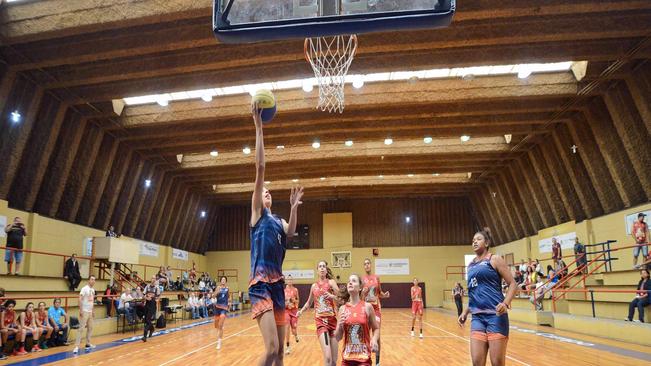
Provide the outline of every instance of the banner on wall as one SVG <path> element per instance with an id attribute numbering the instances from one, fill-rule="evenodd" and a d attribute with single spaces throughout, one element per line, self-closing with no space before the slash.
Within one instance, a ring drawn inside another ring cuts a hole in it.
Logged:
<path id="1" fill-rule="evenodd" d="M 87 237 L 84 239 L 83 254 L 84 256 L 91 257 L 93 256 L 93 238 L 91 237 Z"/>
<path id="2" fill-rule="evenodd" d="M 139 241 L 140 249 L 140 254 L 141 256 L 145 256 L 158 257 L 159 255 L 159 246 L 156 244 L 148 242 L 143 241 Z"/>
<path id="3" fill-rule="evenodd" d="M 375 259 L 375 273 L 378 275 L 410 275 L 409 262 L 408 257 L 403 259 Z"/>
<path id="4" fill-rule="evenodd" d="M 625 219 L 626 231 L 627 235 L 631 235 L 631 229 L 634 221 L 637 221 L 637 217 L 639 213 L 643 213 L 647 215 L 645 218 L 645 222 L 648 224 L 651 219 L 651 210 L 647 210 L 645 211 L 639 211 L 626 216 Z M 1 216 L 0 219 L 1 221 Z"/>
<path id="5" fill-rule="evenodd" d="M 314 279 L 315 277 L 315 271 L 312 269 L 308 270 L 283 270 L 283 274 L 286 278 L 289 275 L 291 275 L 293 279 Z"/>
<path id="6" fill-rule="evenodd" d="M 173 247 L 172 254 L 172 258 L 181 260 L 188 261 L 189 257 L 189 255 L 187 251 L 182 250 L 174 248 Z"/>
<path id="7" fill-rule="evenodd" d="M 0 237 L 6 237 L 6 234 L 4 230 L 7 224 L 7 217 L 5 216 L 0 216 L 0 228 L 1 226 L 2 230 L 0 230 Z"/>
<path id="8" fill-rule="evenodd" d="M 576 232 L 569 233 L 557 235 L 552 237 L 546 238 L 539 240 L 539 253 L 552 253 L 552 239 L 556 238 L 558 242 L 560 242 L 562 249 L 570 250 L 573 254 L 574 243 L 575 245 L 574 239 L 577 237 Z"/>

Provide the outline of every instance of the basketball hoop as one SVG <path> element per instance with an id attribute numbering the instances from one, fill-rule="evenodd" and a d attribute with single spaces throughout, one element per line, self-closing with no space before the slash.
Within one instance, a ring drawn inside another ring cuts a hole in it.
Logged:
<path id="1" fill-rule="evenodd" d="M 331 37 L 322 37 L 306 38 L 304 45 L 305 57 L 310 64 L 313 70 L 319 85 L 319 100 L 317 108 L 323 111 L 342 113 L 344 108 L 344 87 L 346 75 L 356 52 L 357 46 L 357 35 L 338 35 Z"/>

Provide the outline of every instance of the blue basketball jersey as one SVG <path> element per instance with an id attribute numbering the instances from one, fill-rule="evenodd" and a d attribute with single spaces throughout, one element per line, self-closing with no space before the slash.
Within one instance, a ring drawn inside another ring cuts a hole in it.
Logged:
<path id="1" fill-rule="evenodd" d="M 229 287 L 218 287 L 217 300 L 216 307 L 219 308 L 228 310 L 229 291 Z"/>
<path id="2" fill-rule="evenodd" d="M 502 279 L 498 272 L 494 269 L 490 263 L 491 256 L 478 262 L 472 261 L 467 270 L 468 276 L 468 286 L 469 308 L 472 314 L 484 313 L 487 314 L 496 314 L 495 307 L 500 303 L 504 301 L 504 296 L 502 292 Z"/>
<path id="3" fill-rule="evenodd" d="M 251 228 L 251 271 L 249 281 L 249 287 L 259 282 L 273 283 L 283 279 L 282 268 L 286 250 L 286 236 L 281 219 L 277 216 L 271 214 L 267 208 L 263 208 L 261 217 L 258 221 L 255 226 Z"/>

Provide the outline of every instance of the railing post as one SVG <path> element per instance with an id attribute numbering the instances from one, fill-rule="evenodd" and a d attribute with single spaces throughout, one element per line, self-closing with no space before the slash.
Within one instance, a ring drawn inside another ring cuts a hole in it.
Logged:
<path id="1" fill-rule="evenodd" d="M 593 291 L 592 289 L 588 291 L 590 291 L 590 295 L 592 310 L 592 315 L 594 319 L 596 316 L 595 310 L 594 295 L 594 289 Z"/>

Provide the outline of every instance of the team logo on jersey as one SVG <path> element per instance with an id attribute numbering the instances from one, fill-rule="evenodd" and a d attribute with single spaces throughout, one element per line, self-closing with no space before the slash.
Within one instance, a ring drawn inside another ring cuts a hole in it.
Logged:
<path id="1" fill-rule="evenodd" d="M 360 324 L 354 324 L 349 326 L 347 330 L 348 340 L 345 346 L 343 358 L 347 360 L 367 360 L 370 356 L 368 348 L 365 342 L 364 335 Z"/>
<path id="2" fill-rule="evenodd" d="M 470 283 L 469 281 L 468 287 L 473 287 L 471 288 L 477 287 L 478 283 L 477 279 L 478 278 L 474 277 L 472 279 L 471 277 Z"/>

